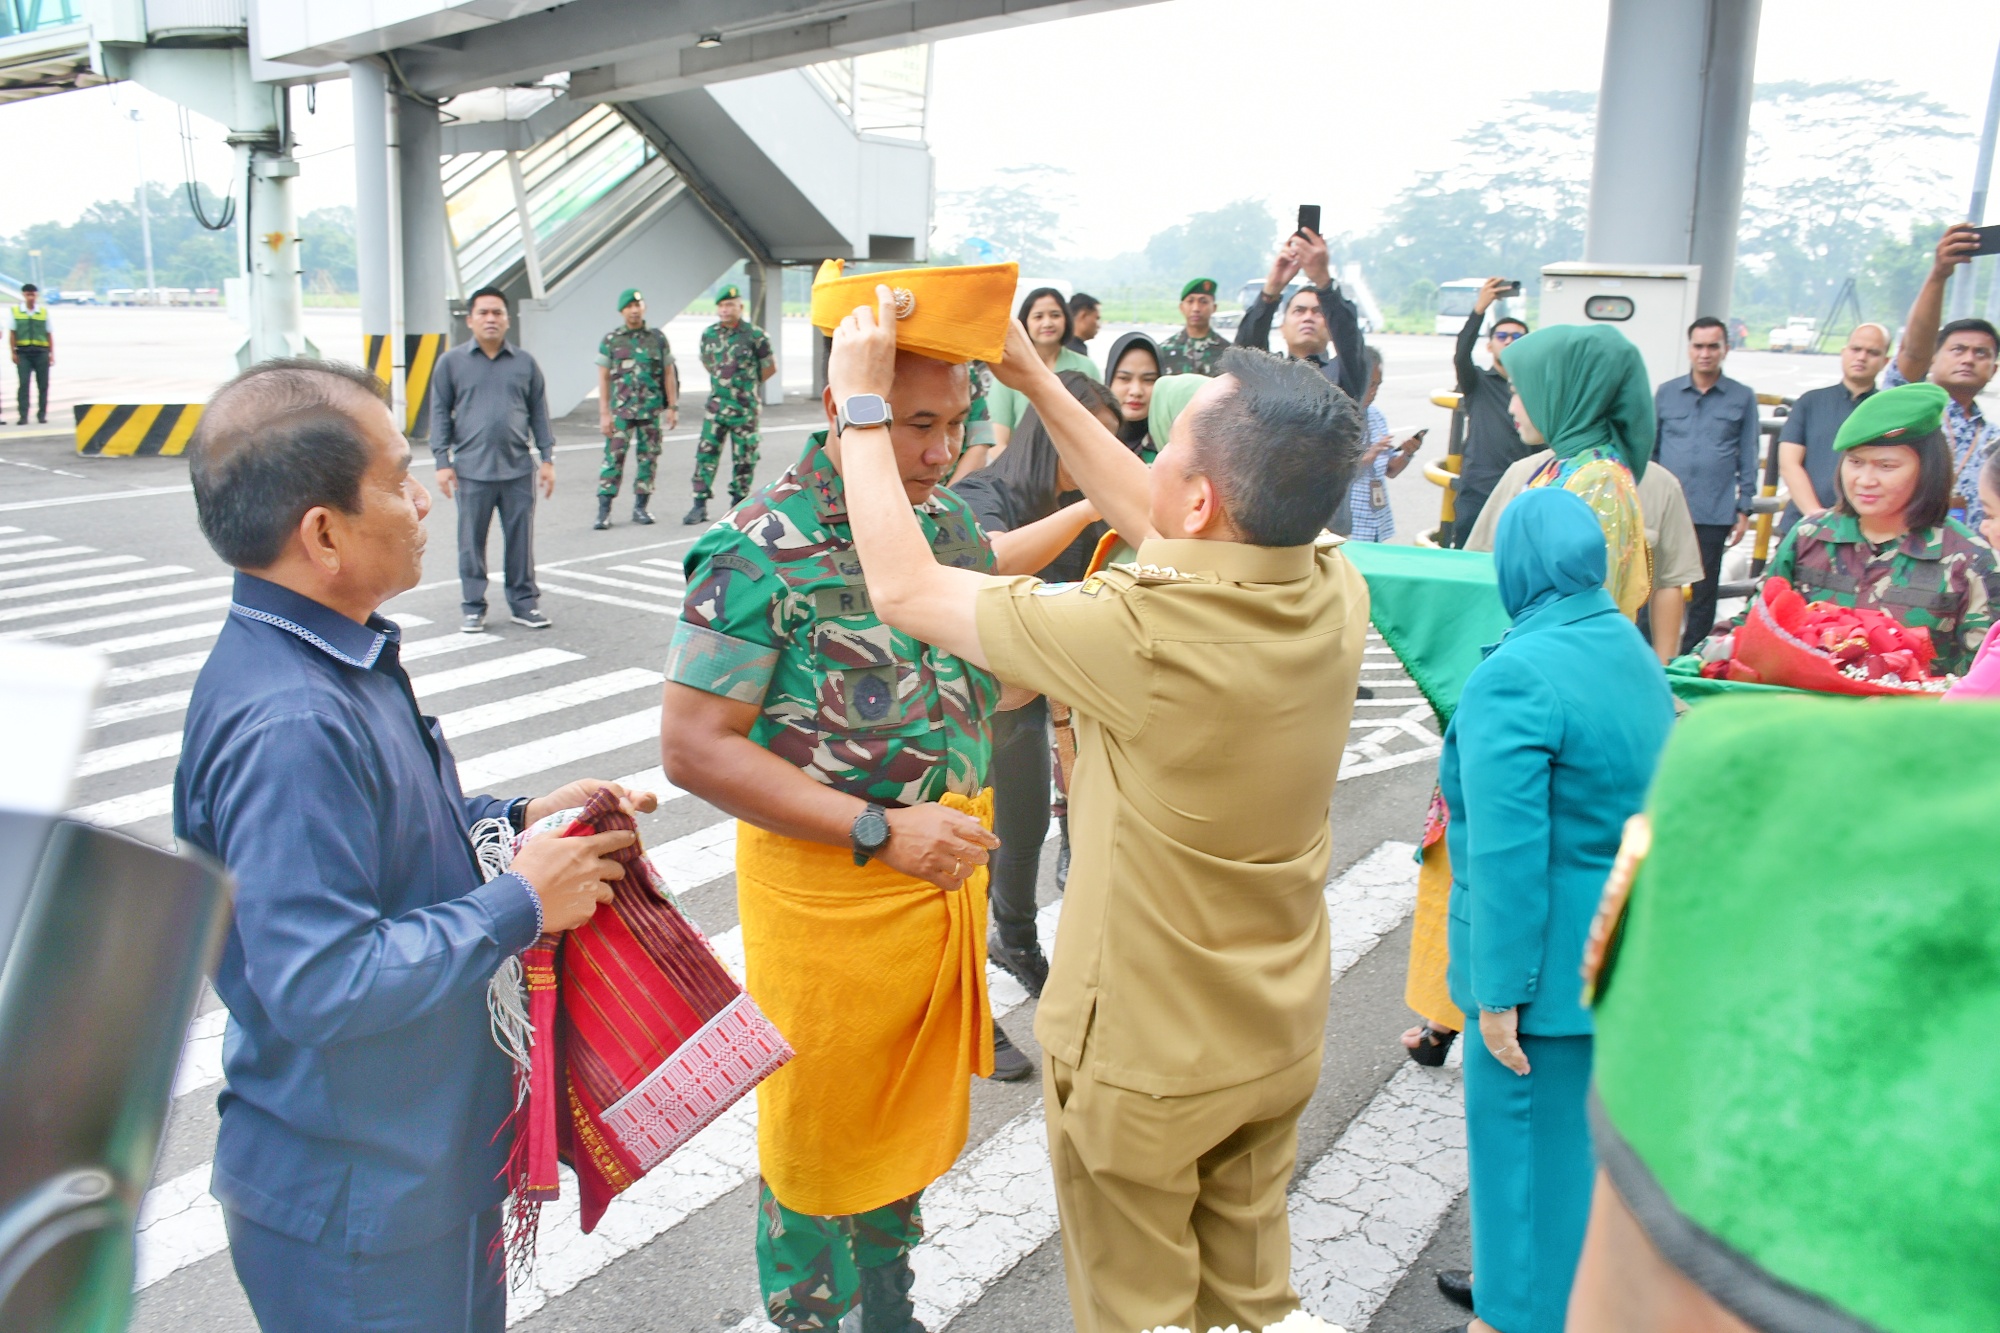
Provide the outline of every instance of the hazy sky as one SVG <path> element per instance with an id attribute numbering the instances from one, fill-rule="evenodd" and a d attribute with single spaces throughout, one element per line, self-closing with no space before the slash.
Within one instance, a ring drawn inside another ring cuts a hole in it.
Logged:
<path id="1" fill-rule="evenodd" d="M 1454 161 L 1453 140 L 1508 98 L 1543 89 L 1594 89 L 1600 80 L 1605 0 L 1435 0 L 1390 5 L 1376 0 L 1166 0 L 1160 3 L 941 43 L 936 53 L 930 131 L 941 192 L 989 183 L 997 167 L 1039 162 L 1068 169 L 1065 252 L 1108 256 L 1197 211 L 1245 195 L 1267 199 L 1281 219 L 1299 202 L 1320 202 L 1328 233 L 1361 230 L 1416 176 Z M 1757 66 L 1759 81 L 1870 78 L 1926 91 L 1978 128 L 2000 43 L 2000 4 L 1942 0 L 1765 0 Z M 72 220 L 91 201 L 132 191 L 138 137 L 150 179 L 177 186 L 183 178 L 178 110 L 132 85 L 120 85 L 0 107 L 10 187 L 0 194 L 0 235 L 42 219 Z M 353 200 L 351 122 L 345 81 L 320 86 L 315 116 L 296 93 L 301 210 Z M 193 118 L 197 173 L 208 186 L 226 186 L 230 169 L 220 126 Z M 1968 141 L 1941 156 L 1955 200 L 1969 195 L 1975 145 Z"/>

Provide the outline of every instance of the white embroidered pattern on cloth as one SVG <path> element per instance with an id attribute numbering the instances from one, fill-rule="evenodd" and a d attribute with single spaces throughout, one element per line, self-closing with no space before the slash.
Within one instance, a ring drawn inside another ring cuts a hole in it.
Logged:
<path id="1" fill-rule="evenodd" d="M 640 1083 L 603 1112 L 601 1122 L 637 1160 L 642 1171 L 649 1170 L 703 1129 L 747 1091 L 791 1059 L 793 1050 L 747 994 L 737 996 Z"/>

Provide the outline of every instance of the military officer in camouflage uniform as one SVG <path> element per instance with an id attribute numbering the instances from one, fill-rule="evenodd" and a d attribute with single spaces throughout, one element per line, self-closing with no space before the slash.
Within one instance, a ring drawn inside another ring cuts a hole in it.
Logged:
<path id="1" fill-rule="evenodd" d="M 1928 629 L 1936 654 L 1931 671 L 1961 673 L 1969 666 L 1993 620 L 2000 584 L 1993 550 L 1948 512 L 1953 499 L 1954 459 L 1941 427 L 1949 398 L 1944 388 L 1926 383 L 1881 390 L 1860 403 L 1837 433 L 1833 448 L 1841 457 L 1833 509 L 1797 523 L 1772 558 L 1764 577 L 1785 577 L 1806 600 L 1879 610 L 1905 625 Z M 1703 657 L 1727 656 L 1729 639 L 1719 635 L 1701 648 Z"/>
<path id="2" fill-rule="evenodd" d="M 959 897 L 997 839 L 959 809 L 988 788 L 991 717 L 1002 691 L 990 673 L 885 625 L 875 614 L 851 540 L 837 440 L 820 431 L 792 466 L 701 536 L 684 560 L 688 593 L 667 657 L 662 723 L 663 762 L 670 780 L 754 825 L 805 843 L 833 843 L 858 866 L 870 859 Z M 768 1316 L 783 1330 L 830 1330 L 859 1298 L 865 1333 L 921 1333 L 909 1302 L 908 1251 L 923 1235 L 919 1196 L 931 1173 L 871 1172 L 917 1191 L 844 1216 L 815 1215 L 787 1205 L 774 1190 L 770 1134 L 817 1130 L 815 1126 L 779 1126 L 760 1088 L 761 1209 L 756 1249 Z M 892 429 L 913 509 L 937 561 L 956 567 L 992 571 L 993 549 L 967 505 L 940 483 L 957 458 L 971 396 L 963 367 L 911 355 L 899 362 Z M 812 966 L 816 1008 L 835 1024 L 857 1020 L 873 1006 L 897 1004 L 861 945 L 829 937 L 816 942 Z M 820 1049 L 833 1039 L 784 1028 L 800 1056 L 779 1078 L 866 1083 L 885 1076 L 873 1058 L 830 1059 Z M 751 928 L 756 901 L 743 901 L 748 986 L 762 1004 L 773 968 L 791 966 Z M 1027 1078 L 1034 1068 L 995 1027 L 994 1077 Z M 821 1130 L 824 1175 L 839 1175 L 844 1153 L 864 1150 Z M 852 895 L 857 911 L 883 911 L 880 890 Z M 871 852 L 862 828 L 871 817 L 887 825 Z M 937 1099 L 962 1096 L 967 1082 L 961 1074 Z M 825 898 L 847 890 L 815 879 L 812 891 Z M 932 1013 L 909 1027 L 931 1029 L 944 1021 Z M 746 891 L 740 833 L 738 894 Z"/>
<path id="3" fill-rule="evenodd" d="M 669 430 L 678 426 L 678 383 L 674 360 L 664 331 L 646 325 L 644 297 L 637 289 L 626 289 L 618 298 L 622 323 L 601 341 L 597 358 L 601 432 L 605 439 L 604 461 L 600 472 L 595 530 L 609 529 L 611 507 L 619 490 L 627 450 L 636 445 L 633 522 L 645 526 L 655 522 L 648 512 L 661 445 L 660 415 L 665 412 Z"/>
<path id="4" fill-rule="evenodd" d="M 686 526 L 708 522 L 707 506 L 726 435 L 732 442 L 732 468 L 729 492 L 732 505 L 740 503 L 752 487 L 761 439 L 759 431 L 761 383 L 775 375 L 777 368 L 766 332 L 743 318 L 743 296 L 738 287 L 728 284 L 717 293 L 717 322 L 704 330 L 699 347 L 700 360 L 710 376 L 711 387 L 697 449 L 693 485 L 694 504 L 682 520 Z"/>
<path id="5" fill-rule="evenodd" d="M 1163 340 L 1160 344 L 1161 375 L 1194 373 L 1209 376 L 1217 375 L 1221 356 L 1231 343 L 1211 329 L 1217 283 L 1211 278 L 1195 278 L 1186 283 L 1181 291 L 1180 308 L 1184 318 L 1184 328 Z"/>

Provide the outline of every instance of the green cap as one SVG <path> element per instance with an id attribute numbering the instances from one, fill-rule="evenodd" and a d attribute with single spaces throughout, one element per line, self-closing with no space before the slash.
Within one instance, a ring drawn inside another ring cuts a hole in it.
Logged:
<path id="1" fill-rule="evenodd" d="M 739 300 L 743 299 L 743 295 L 739 287 L 732 284 L 723 286 L 717 293 L 715 299 L 717 303 L 732 299 Z"/>
<path id="2" fill-rule="evenodd" d="M 1867 444 L 1911 444 L 1939 429 L 1951 398 L 1944 388 L 1930 383 L 1911 383 L 1879 391 L 1862 400 L 1839 428 L 1833 447 L 1837 452 Z"/>
<path id="3" fill-rule="evenodd" d="M 1216 294 L 1217 284 L 1213 278 L 1196 278 L 1187 282 L 1181 290 L 1180 299 L 1184 299 L 1195 294 L 1203 294 L 1212 297 Z"/>
<path id="4" fill-rule="evenodd" d="M 636 301 L 643 301 L 643 296 L 639 289 L 630 288 L 624 290 L 619 296 L 617 308 L 621 313 L 627 307 Z"/>
<path id="5" fill-rule="evenodd" d="M 1149 435 L 1156 450 L 1166 448 L 1174 422 L 1209 377 L 1198 374 L 1178 374 L 1158 377 L 1149 409 Z"/>
<path id="6" fill-rule="evenodd" d="M 1633 880 L 1622 931 L 1598 980 L 1592 1124 L 1599 1161 L 1662 1255 L 1721 1304 L 1766 1333 L 1943 1333 L 2000 1328 L 2000 1267 L 1991 1262 L 2000 1220 L 2000 1066 L 1991 1051 L 2000 1023 L 2000 878 L 1993 871 L 1993 793 L 2000 790 L 2000 707 L 1929 702 L 1763 698 L 1709 702 L 1678 725 L 1650 794 L 1651 848 Z"/>

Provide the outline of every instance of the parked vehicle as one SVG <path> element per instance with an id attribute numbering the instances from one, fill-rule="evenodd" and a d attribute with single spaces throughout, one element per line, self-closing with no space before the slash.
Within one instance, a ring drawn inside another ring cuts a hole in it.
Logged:
<path id="1" fill-rule="evenodd" d="M 1434 327 L 1434 334 L 1455 337 L 1461 330 L 1474 308 L 1478 294 L 1485 280 L 1480 278 L 1464 278 L 1440 284 Z M 1487 324 L 1503 316 L 1525 319 L 1528 314 L 1524 297 L 1505 297 L 1488 309 Z"/>
<path id="2" fill-rule="evenodd" d="M 1813 350 L 1818 340 L 1816 319 L 1804 316 L 1791 316 L 1783 326 L 1775 327 L 1770 330 L 1767 341 L 1768 349 L 1774 351 L 1804 352 Z"/>

